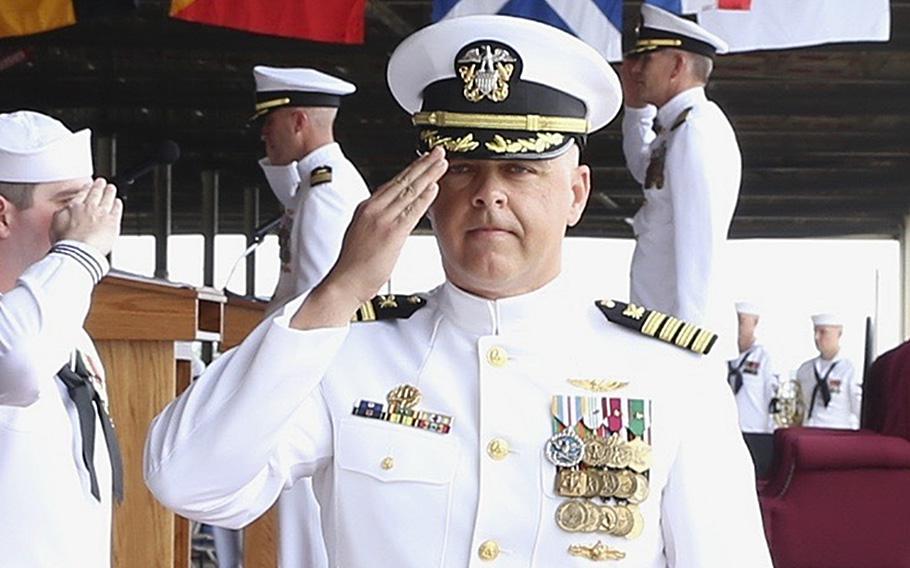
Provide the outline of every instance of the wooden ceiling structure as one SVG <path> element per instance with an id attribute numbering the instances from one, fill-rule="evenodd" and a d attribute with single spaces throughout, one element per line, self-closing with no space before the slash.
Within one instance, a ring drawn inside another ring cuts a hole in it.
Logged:
<path id="1" fill-rule="evenodd" d="M 431 0 L 368 0 L 366 44 L 359 46 L 338 46 L 263 36 L 176 21 L 167 16 L 169 0 L 136 0 L 136 7 L 88 16 L 72 27 L 33 36 L 0 40 L 0 111 L 33 108 L 59 117 L 73 128 L 91 127 L 97 136 L 116 137 L 116 163 L 122 169 L 143 160 L 164 138 L 178 141 L 183 155 L 173 169 L 173 231 L 179 233 L 200 232 L 204 172 L 219 172 L 219 232 L 242 232 L 244 190 L 257 187 L 262 197 L 261 220 L 271 218 L 279 209 L 255 162 L 263 153 L 257 130 L 246 125 L 253 101 L 252 65 L 313 66 L 356 82 L 359 91 L 345 101 L 336 129 L 337 138 L 373 188 L 392 176 L 413 157 L 413 136 L 408 119 L 389 95 L 384 72 L 389 54 L 406 35 L 430 21 Z M 744 161 L 743 185 L 731 233 L 732 237 L 900 237 L 910 202 L 910 0 L 891 0 L 892 36 L 891 42 L 842 44 L 792 50 L 735 54 L 720 58 L 708 93 L 729 115 L 738 135 Z M 624 167 L 619 119 L 591 138 L 584 160 L 593 167 L 594 196 L 582 222 L 571 234 L 587 236 L 632 237 L 626 220 L 642 202 L 640 189 Z M 124 229 L 126 233 L 153 233 L 152 176 L 146 176 L 131 187 Z M 635 22 L 639 1 L 626 1 L 626 22 Z"/>

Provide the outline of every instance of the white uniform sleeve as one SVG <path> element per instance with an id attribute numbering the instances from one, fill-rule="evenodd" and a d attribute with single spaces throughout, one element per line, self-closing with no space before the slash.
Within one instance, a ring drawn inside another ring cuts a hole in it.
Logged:
<path id="1" fill-rule="evenodd" d="M 628 169 L 636 180 L 640 183 L 644 184 L 646 172 L 650 159 L 650 145 L 657 135 L 652 131 L 652 126 L 657 114 L 657 109 L 652 104 L 642 108 L 625 107 L 622 123 L 623 149 Z"/>
<path id="2" fill-rule="evenodd" d="M 294 198 L 300 183 L 300 178 L 296 161 L 290 163 L 282 166 L 276 166 L 271 164 L 267 157 L 259 160 L 259 164 L 273 193 L 282 204 L 284 208 L 293 208 Z"/>
<path id="3" fill-rule="evenodd" d="M 73 241 L 60 241 L 47 256 L 30 267 L 24 272 L 13 289 L 0 297 L 0 405 L 29 406 L 39 398 L 42 390 L 52 384 L 52 379 L 69 358 L 71 352 L 81 338 L 83 324 L 88 312 L 94 286 L 109 270 L 107 259 L 92 247 Z"/>
<path id="4" fill-rule="evenodd" d="M 295 218 L 293 229 L 296 234 L 297 254 L 291 261 L 294 266 L 292 271 L 296 276 L 294 294 L 299 294 L 311 289 L 322 280 L 334 264 L 340 252 L 344 235 L 358 204 L 367 196 L 346 187 L 342 172 L 337 172 L 335 180 L 305 189 L 297 196 Z M 357 178 L 356 183 L 362 185 L 362 181 Z"/>
<path id="5" fill-rule="evenodd" d="M 146 440 L 144 466 L 145 482 L 159 501 L 183 516 L 221 526 L 239 528 L 254 520 L 270 507 L 280 492 L 298 478 L 309 475 L 329 462 L 332 454 L 331 424 L 319 387 L 322 377 L 347 335 L 348 327 L 302 331 L 289 328 L 288 321 L 304 298 L 299 298 L 287 304 L 280 316 L 262 322 L 241 345 L 218 358 L 189 389 L 166 407 L 152 423 Z"/>
<path id="6" fill-rule="evenodd" d="M 673 302 L 677 309 L 676 316 L 687 321 L 701 322 L 708 321 L 715 261 L 726 238 L 732 209 L 728 211 L 725 205 L 732 196 L 734 208 L 736 195 L 724 195 L 738 191 L 738 187 L 731 187 L 730 177 L 722 171 L 729 166 L 719 163 L 726 159 L 720 152 L 712 152 L 710 136 L 696 123 L 688 121 L 679 128 L 668 152 L 665 170 L 673 176 L 672 185 L 673 231 L 677 299 Z"/>
<path id="7" fill-rule="evenodd" d="M 701 388 L 691 386 L 693 405 L 687 405 L 687 414 L 677 417 L 686 429 L 663 492 L 661 507 L 661 527 L 665 543 L 668 568 L 727 568 L 735 558 L 735 566 L 743 568 L 772 568 L 758 504 L 753 465 L 737 425 L 736 407 L 730 389 L 718 381 L 699 381 L 693 377 L 692 383 L 704 383 Z"/>

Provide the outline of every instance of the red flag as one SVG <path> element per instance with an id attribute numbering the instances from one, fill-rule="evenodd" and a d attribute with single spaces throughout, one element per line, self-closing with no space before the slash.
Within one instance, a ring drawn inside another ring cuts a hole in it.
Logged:
<path id="1" fill-rule="evenodd" d="M 750 10 L 751 6 L 752 0 L 718 0 L 717 5 L 717 9 L 724 10 Z"/>
<path id="2" fill-rule="evenodd" d="M 170 12 L 171 17 L 193 22 L 236 29 L 268 35 L 287 37 L 330 43 L 358 44 L 364 41 L 365 0 L 270 0 L 266 2 L 259 0 L 172 0 Z"/>

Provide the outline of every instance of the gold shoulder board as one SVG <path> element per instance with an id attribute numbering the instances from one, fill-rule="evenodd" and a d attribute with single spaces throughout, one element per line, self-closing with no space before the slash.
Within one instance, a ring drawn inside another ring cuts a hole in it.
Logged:
<path id="1" fill-rule="evenodd" d="M 332 181 L 332 168 L 329 166 L 319 166 L 311 171 L 310 178 L 310 187 L 330 182 Z"/>
<path id="2" fill-rule="evenodd" d="M 403 295 L 391 294 L 389 295 L 378 295 L 360 307 L 351 319 L 352 322 L 365 322 L 394 319 L 407 319 L 418 310 L 426 305 L 426 300 L 416 295 Z"/>
<path id="3" fill-rule="evenodd" d="M 649 310 L 643 307 L 612 300 L 597 300 L 595 304 L 609 321 L 634 330 L 646 335 L 674 345 L 703 355 L 708 354 L 719 336 L 709 330 L 702 328 L 669 315 L 653 310 Z"/>

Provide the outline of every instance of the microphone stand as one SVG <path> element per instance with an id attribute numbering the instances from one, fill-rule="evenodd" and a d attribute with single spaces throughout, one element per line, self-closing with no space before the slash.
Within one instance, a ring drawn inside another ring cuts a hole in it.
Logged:
<path id="1" fill-rule="evenodd" d="M 280 215 L 257 227 L 249 237 L 249 244 L 240 257 L 237 258 L 228 274 L 224 287 L 225 293 L 229 293 L 239 297 L 250 297 L 255 298 L 255 291 L 249 292 L 245 295 L 241 295 L 230 291 L 227 286 L 237 269 L 241 261 L 245 259 L 264 242 L 265 237 L 281 223 L 283 215 Z"/>

